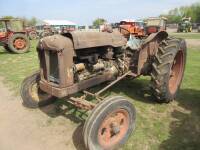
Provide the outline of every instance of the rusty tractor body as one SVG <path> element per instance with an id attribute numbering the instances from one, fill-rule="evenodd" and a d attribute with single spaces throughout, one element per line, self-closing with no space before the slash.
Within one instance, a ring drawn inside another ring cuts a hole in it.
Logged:
<path id="1" fill-rule="evenodd" d="M 148 18 L 146 21 L 146 31 L 147 35 L 152 34 L 150 33 L 155 33 L 161 31 L 166 31 L 166 25 L 167 19 L 163 17 L 159 18 L 161 17 L 150 17 L 152 18 Z"/>
<path id="2" fill-rule="evenodd" d="M 85 123 L 83 131 L 83 135 L 86 148 L 91 150 L 102 149 L 113 149 L 124 143 L 135 128 L 136 111 L 134 106 L 125 98 L 120 96 L 104 97 L 103 94 L 109 88 L 128 76 L 134 79 L 142 75 L 151 76 L 150 87 L 153 95 L 158 102 L 163 102 L 167 103 L 175 99 L 176 95 L 181 83 L 185 66 L 186 52 L 186 44 L 184 40 L 171 37 L 164 31 L 153 33 L 149 36 L 141 39 L 136 36 L 132 37 L 129 43 L 122 33 L 115 31 L 111 33 L 105 32 L 85 32 L 75 31 L 67 34 L 49 36 L 41 39 L 38 44 L 37 50 L 40 63 L 40 70 L 34 74 L 26 78 L 22 83 L 21 94 L 24 105 L 30 108 L 35 108 L 47 105 L 57 98 L 66 98 L 66 101 L 81 109 L 88 110 L 92 110 L 88 118 Z M 88 89 L 102 83 L 107 83 L 105 87 L 95 92 L 92 92 Z M 95 101 L 88 101 L 88 97 L 92 97 Z M 76 95 L 77 92 L 83 92 L 81 96 Z"/>
<path id="3" fill-rule="evenodd" d="M 30 42 L 28 38 L 27 33 L 24 28 L 23 23 L 20 19 L 0 19 L 0 45 L 3 46 L 4 46 L 5 50 L 10 51 L 8 52 L 20 53 L 24 53 L 28 51 L 30 47 Z"/>

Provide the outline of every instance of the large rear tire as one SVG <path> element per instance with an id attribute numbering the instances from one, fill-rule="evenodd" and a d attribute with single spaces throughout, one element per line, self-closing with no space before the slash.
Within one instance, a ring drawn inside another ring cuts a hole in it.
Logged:
<path id="1" fill-rule="evenodd" d="M 31 108 L 36 108 L 46 106 L 52 103 L 57 99 L 51 95 L 47 93 L 46 93 L 39 88 L 40 75 L 38 72 L 24 79 L 21 86 L 21 96 L 23 101 L 23 105 L 26 107 Z"/>
<path id="2" fill-rule="evenodd" d="M 105 150 L 118 148 L 119 146 L 124 144 L 127 140 L 130 135 L 135 128 L 136 112 L 136 111 L 133 105 L 123 97 L 119 96 L 114 96 L 116 97 L 110 97 L 103 101 L 95 107 L 89 116 L 85 123 L 83 132 L 84 134 L 84 140 L 86 148 L 90 150 Z"/>
<path id="3" fill-rule="evenodd" d="M 153 95 L 156 97 L 158 102 L 163 102 L 167 103 L 175 99 L 178 91 L 180 87 L 183 77 L 185 67 L 186 59 L 186 45 L 185 40 L 182 39 L 170 38 L 161 43 L 159 47 L 153 63 L 152 62 L 151 82 L 151 87 Z"/>
<path id="4" fill-rule="evenodd" d="M 19 54 L 24 53 L 28 51 L 29 51 L 30 47 L 30 42 L 28 38 L 25 34 L 19 33 L 12 35 L 8 40 L 8 48 L 13 52 Z"/>

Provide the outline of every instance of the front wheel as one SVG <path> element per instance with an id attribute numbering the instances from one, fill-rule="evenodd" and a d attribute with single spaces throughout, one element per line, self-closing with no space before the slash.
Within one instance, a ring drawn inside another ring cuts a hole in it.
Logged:
<path id="1" fill-rule="evenodd" d="M 84 140 L 86 148 L 90 150 L 105 150 L 114 149 L 125 143 L 132 132 L 135 129 L 136 111 L 133 105 L 123 97 L 119 96 L 115 96 L 115 97 L 108 98 L 96 106 L 86 121 L 84 127 Z"/>
<path id="2" fill-rule="evenodd" d="M 159 103 L 160 102 L 169 102 L 175 99 L 183 78 L 186 60 L 186 44 L 184 40 L 182 39 L 170 38 L 165 41 L 161 42 L 160 46 L 159 46 L 157 54 L 155 56 L 154 62 L 152 63 L 151 82 L 151 86 L 153 95 L 155 96 Z"/>
<path id="3" fill-rule="evenodd" d="M 38 72 L 24 79 L 21 86 L 21 96 L 23 101 L 23 105 L 26 107 L 31 108 L 36 108 L 45 106 L 50 104 L 54 102 L 55 101 L 55 97 L 47 93 L 46 93 L 39 88 L 40 75 Z"/>

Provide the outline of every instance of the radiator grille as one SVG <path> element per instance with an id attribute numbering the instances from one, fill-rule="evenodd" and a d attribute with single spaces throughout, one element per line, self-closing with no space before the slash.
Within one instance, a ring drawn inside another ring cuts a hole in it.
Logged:
<path id="1" fill-rule="evenodd" d="M 60 82 L 59 77 L 59 73 L 58 60 L 58 56 L 56 52 L 49 51 L 49 81 L 51 82 L 58 83 Z"/>

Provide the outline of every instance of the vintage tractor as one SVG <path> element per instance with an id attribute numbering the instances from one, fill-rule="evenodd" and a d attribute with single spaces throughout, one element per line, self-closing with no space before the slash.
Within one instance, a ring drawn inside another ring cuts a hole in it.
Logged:
<path id="1" fill-rule="evenodd" d="M 186 18 L 188 17 L 184 17 L 183 19 L 182 17 L 182 21 L 178 24 L 178 27 L 177 32 L 192 32 L 192 28 L 191 17 Z"/>
<path id="2" fill-rule="evenodd" d="M 120 29 L 119 27 L 121 33 L 126 37 L 130 38 L 129 37 L 130 34 L 135 36 L 136 37 L 141 37 L 145 36 L 144 26 L 144 22 L 140 21 L 136 21 L 131 19 L 124 19 L 126 20 L 122 20 L 119 25 Z"/>
<path id="3" fill-rule="evenodd" d="M 166 26 L 167 18 L 161 17 L 150 17 L 152 18 L 148 18 L 146 21 L 146 34 L 149 35 L 152 33 L 155 33 L 161 31 L 166 31 Z"/>
<path id="4" fill-rule="evenodd" d="M 135 128 L 136 114 L 135 108 L 128 98 L 120 96 L 113 96 L 105 97 L 105 91 L 127 77 L 134 79 L 142 75 L 147 75 L 151 77 L 150 86 L 153 95 L 158 102 L 163 103 L 167 103 L 175 99 L 183 77 L 186 59 L 186 44 L 184 40 L 170 37 L 164 30 L 157 33 L 153 33 L 134 46 L 127 46 L 127 40 L 118 30 L 111 33 L 105 32 L 85 32 L 76 31 L 60 35 L 55 35 L 42 38 L 38 43 L 37 50 L 40 63 L 40 70 L 23 80 L 21 88 L 21 96 L 23 101 L 23 105 L 30 108 L 36 108 L 45 106 L 51 103 L 57 98 L 65 98 L 66 101 L 81 109 L 88 110 L 89 116 L 85 123 L 83 131 L 83 135 L 86 148 L 92 150 L 105 150 L 114 149 L 125 143 L 129 136 Z M 91 87 L 98 85 L 102 83 L 107 83 L 101 90 L 90 90 Z M 90 100 L 92 96 L 93 101 Z"/>
<path id="5" fill-rule="evenodd" d="M 8 52 L 20 53 L 24 53 L 28 51 L 29 51 L 30 46 L 30 42 L 27 35 L 26 31 L 24 30 L 23 23 L 20 19 L 0 19 L 0 45 L 4 47 Z"/>
<path id="6" fill-rule="evenodd" d="M 48 25 L 46 25 L 43 27 L 43 31 L 39 33 L 39 37 L 42 38 L 47 36 L 51 36 L 55 34 L 58 34 L 58 32 L 59 31 L 55 30 L 56 29 Z"/>
<path id="7" fill-rule="evenodd" d="M 38 38 L 38 34 L 35 27 L 26 27 L 26 29 L 25 29 L 30 40 L 36 40 Z"/>

